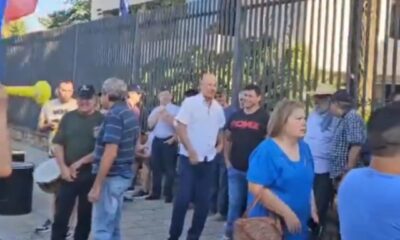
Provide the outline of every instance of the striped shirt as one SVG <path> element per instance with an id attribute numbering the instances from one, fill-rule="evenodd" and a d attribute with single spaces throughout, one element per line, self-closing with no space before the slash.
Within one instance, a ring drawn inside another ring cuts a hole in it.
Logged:
<path id="1" fill-rule="evenodd" d="M 115 103 L 108 112 L 101 127 L 97 140 L 96 139 L 95 156 L 93 166 L 94 173 L 97 173 L 99 169 L 101 159 L 104 153 L 105 145 L 108 144 L 118 144 L 118 151 L 117 156 L 107 176 L 120 176 L 128 178 L 133 177 L 132 167 L 131 166 L 134 160 L 135 147 L 139 134 L 139 124 L 138 119 L 134 112 L 124 103 Z"/>

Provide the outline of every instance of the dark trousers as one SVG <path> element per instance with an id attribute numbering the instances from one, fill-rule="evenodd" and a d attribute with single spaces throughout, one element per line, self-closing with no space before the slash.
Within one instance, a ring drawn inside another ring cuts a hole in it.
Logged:
<path id="1" fill-rule="evenodd" d="M 179 156 L 179 167 L 178 171 L 179 177 L 179 184 L 177 194 L 174 203 L 170 228 L 169 232 L 170 236 L 169 240 L 178 240 L 182 233 L 186 213 L 190 202 L 193 200 L 194 206 L 194 212 L 192 220 L 192 225 L 188 232 L 187 240 L 198 240 L 203 230 L 208 214 L 210 202 L 210 197 L 212 182 L 212 176 L 215 165 L 214 161 L 208 162 L 203 162 L 196 165 L 192 165 L 187 157 L 183 156 Z"/>
<path id="2" fill-rule="evenodd" d="M 315 198 L 318 214 L 320 224 L 318 225 L 323 228 L 325 224 L 328 210 L 331 203 L 333 199 L 334 193 L 333 182 L 329 175 L 329 173 L 325 173 L 323 174 L 315 174 L 314 183 L 314 192 Z M 315 228 L 317 229 L 313 229 L 314 235 L 320 235 L 322 230 L 321 228 Z"/>
<path id="3" fill-rule="evenodd" d="M 78 198 L 78 211 L 77 215 L 78 219 L 76 228 L 75 229 L 74 240 L 87 240 L 89 236 L 91 228 L 91 222 L 92 204 L 88 200 L 88 194 L 93 184 L 94 177 L 89 173 L 85 173 L 85 176 L 80 176 L 73 182 L 62 181 L 60 188 L 57 194 L 56 203 L 56 210 L 52 227 L 51 240 L 62 240 L 66 238 L 69 220 L 77 198 Z"/>
<path id="4" fill-rule="evenodd" d="M 165 181 L 164 186 L 163 193 L 166 198 L 172 198 L 173 192 L 174 179 L 176 174 L 177 149 L 177 145 L 175 143 L 171 144 L 163 143 L 170 138 L 159 138 L 155 137 L 152 144 L 151 159 L 152 181 L 152 195 L 157 197 L 161 196 L 161 190 L 163 175 L 165 175 Z"/>
<path id="5" fill-rule="evenodd" d="M 227 216 L 228 208 L 228 187 L 227 170 L 224 159 L 222 154 L 218 154 L 214 160 L 216 165 L 214 172 L 214 176 L 212 188 L 211 193 L 211 204 L 210 211 L 213 213 L 218 213 L 223 216 Z"/>

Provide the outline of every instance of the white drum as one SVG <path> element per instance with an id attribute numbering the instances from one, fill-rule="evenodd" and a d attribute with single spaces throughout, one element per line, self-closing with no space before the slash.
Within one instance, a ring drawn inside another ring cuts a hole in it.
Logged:
<path id="1" fill-rule="evenodd" d="M 34 170 L 33 175 L 34 180 L 43 191 L 47 193 L 56 193 L 59 187 L 60 182 L 61 178 L 61 172 L 60 168 L 58 164 L 54 158 L 52 158 L 42 163 Z"/>

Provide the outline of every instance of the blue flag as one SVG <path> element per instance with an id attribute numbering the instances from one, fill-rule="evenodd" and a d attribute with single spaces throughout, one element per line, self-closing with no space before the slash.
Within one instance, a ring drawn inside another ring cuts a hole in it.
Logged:
<path id="1" fill-rule="evenodd" d="M 2 30 L 4 18 L 5 11 L 7 3 L 7 0 L 0 0 L 0 39 L 2 36 Z"/>
<path id="2" fill-rule="evenodd" d="M 126 0 L 120 0 L 120 16 L 124 16 L 129 15 L 129 7 Z"/>

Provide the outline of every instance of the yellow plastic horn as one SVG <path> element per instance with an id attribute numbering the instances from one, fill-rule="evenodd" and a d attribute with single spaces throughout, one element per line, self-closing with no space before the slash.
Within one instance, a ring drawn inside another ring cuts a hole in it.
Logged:
<path id="1" fill-rule="evenodd" d="M 46 81 L 42 80 L 37 82 L 34 86 L 5 86 L 5 90 L 8 95 L 12 96 L 25 97 L 32 98 L 37 104 L 42 105 L 51 99 L 52 91 L 50 84 Z"/>

